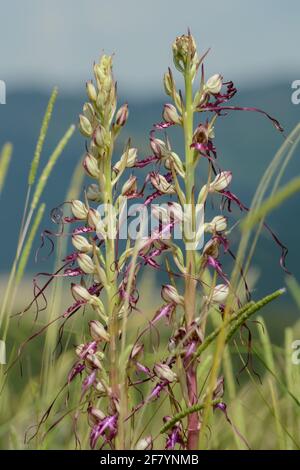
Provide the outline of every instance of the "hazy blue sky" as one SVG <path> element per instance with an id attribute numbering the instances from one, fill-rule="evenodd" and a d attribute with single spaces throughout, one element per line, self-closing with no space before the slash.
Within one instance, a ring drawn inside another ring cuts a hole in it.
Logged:
<path id="1" fill-rule="evenodd" d="M 171 61 L 170 46 L 175 36 L 184 32 L 190 27 L 201 49 L 213 47 L 208 62 L 208 73 L 221 72 L 227 79 L 232 78 L 238 83 L 246 84 L 250 81 L 275 81 L 288 74 L 293 79 L 300 78 L 299 61 L 300 27 L 300 0 L 243 0 L 173 0 L 169 1 L 117 0 L 110 1 L 92 0 L 1 0 L 0 58 L 0 79 L 6 80 L 8 89 L 15 86 L 30 85 L 49 86 L 56 84 L 65 91 L 79 87 L 91 74 L 91 64 L 103 51 L 116 53 L 115 70 L 121 91 L 160 92 L 161 76 Z"/>

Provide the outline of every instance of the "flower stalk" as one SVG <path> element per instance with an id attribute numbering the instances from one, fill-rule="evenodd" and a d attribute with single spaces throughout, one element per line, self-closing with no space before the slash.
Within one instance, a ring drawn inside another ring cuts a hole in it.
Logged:
<path id="1" fill-rule="evenodd" d="M 183 122 L 185 146 L 185 198 L 187 206 L 191 209 L 192 233 L 195 231 L 195 204 L 194 197 L 195 183 L 194 185 L 195 178 L 194 151 L 191 147 L 192 143 L 194 115 L 193 102 L 193 89 L 192 64 L 191 45 L 188 50 L 186 66 L 184 74 L 185 92 L 185 104 Z M 195 240 L 189 240 L 186 244 L 186 266 L 184 299 L 185 321 L 187 333 L 192 326 L 195 319 L 196 311 L 196 292 L 197 282 L 195 276 L 195 251 L 188 248 L 187 245 Z M 186 374 L 187 386 L 189 398 L 188 406 L 193 407 L 198 399 L 197 374 L 197 361 L 192 360 L 188 367 Z M 188 449 L 193 450 L 197 449 L 200 429 L 200 423 L 198 411 L 188 414 L 188 432 L 187 445 Z M 191 36 L 188 36 L 188 40 L 191 41 Z"/>

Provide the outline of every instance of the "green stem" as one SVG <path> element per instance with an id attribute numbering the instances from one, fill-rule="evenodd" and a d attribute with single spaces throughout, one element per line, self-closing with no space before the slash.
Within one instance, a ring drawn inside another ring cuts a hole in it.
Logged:
<path id="1" fill-rule="evenodd" d="M 184 124 L 185 148 L 185 153 L 186 175 L 185 181 L 186 189 L 186 200 L 187 204 L 192 203 L 192 197 L 194 185 L 194 179 L 193 150 L 190 146 L 191 146 L 193 133 L 193 101 L 192 82 L 192 78 L 190 73 L 188 69 L 185 75 L 185 82 L 186 98 L 184 118 L 183 122 Z"/>
<path id="2" fill-rule="evenodd" d="M 194 214 L 192 213 L 194 210 L 194 176 L 193 151 L 190 146 L 191 146 L 193 133 L 193 105 L 192 82 L 191 74 L 188 67 L 185 76 L 185 82 L 186 98 L 185 109 L 183 119 L 185 146 L 185 158 L 186 174 L 185 181 L 186 203 L 189 210 L 191 209 L 190 215 L 193 222 L 194 220 Z M 195 273 L 195 264 L 194 262 L 195 254 L 193 249 L 192 251 L 188 245 L 191 240 L 185 240 L 186 256 L 186 265 L 187 273 L 185 281 L 185 312 L 186 326 L 189 327 L 194 320 L 195 310 L 195 300 L 196 282 L 193 278 Z M 194 226 L 190 228 L 194 231 Z"/>
<path id="3" fill-rule="evenodd" d="M 161 428 L 160 433 L 161 434 L 163 434 L 172 428 L 177 422 L 190 415 L 196 412 L 201 411 L 204 407 L 204 403 L 198 403 L 189 408 L 187 408 L 183 410 L 179 413 L 177 414 Z M 215 400 L 210 403 L 212 407 L 217 405 L 217 404 L 221 402 L 220 398 Z"/>
<path id="4" fill-rule="evenodd" d="M 186 175 L 185 182 L 186 202 L 191 220 L 187 240 L 185 236 L 186 265 L 185 288 L 184 300 L 185 314 L 185 319 L 187 334 L 195 319 L 196 303 L 196 291 L 195 268 L 195 251 L 189 245 L 193 240 L 188 239 L 191 234 L 196 232 L 194 227 L 195 215 L 194 188 L 195 179 L 194 172 L 193 151 L 191 148 L 193 133 L 193 102 L 192 77 L 189 65 L 187 65 L 185 75 L 185 89 L 186 97 L 183 121 L 185 144 L 185 159 Z M 186 381 L 187 383 L 189 407 L 193 408 L 196 404 L 198 399 L 197 374 L 197 362 L 192 360 L 186 370 Z M 198 409 L 188 415 L 188 432 L 187 445 L 189 450 L 196 450 L 198 446 L 200 423 Z"/>
<path id="5" fill-rule="evenodd" d="M 106 289 L 109 319 L 110 345 L 110 378 L 113 397 L 118 398 L 119 393 L 118 386 L 118 375 L 117 352 L 117 339 L 118 329 L 117 318 L 115 308 L 116 297 L 115 296 L 117 288 L 116 283 L 116 274 L 114 266 L 115 262 L 115 248 L 114 237 L 108 233 L 105 246 L 106 250 L 106 272 L 107 282 Z M 106 188 L 105 195 L 105 199 L 108 217 L 110 214 L 110 210 L 113 201 L 111 177 L 111 157 L 113 150 L 113 144 L 111 144 L 110 152 L 105 161 L 105 184 Z"/>

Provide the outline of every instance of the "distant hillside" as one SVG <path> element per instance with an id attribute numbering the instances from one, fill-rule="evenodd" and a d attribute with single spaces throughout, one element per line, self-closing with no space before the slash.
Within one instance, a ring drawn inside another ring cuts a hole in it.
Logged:
<path id="1" fill-rule="evenodd" d="M 0 106 L 0 145 L 8 140 L 14 143 L 14 154 L 6 185 L 1 201 L 1 220 L 0 247 L 1 258 L 0 269 L 5 272 L 9 267 L 13 257 L 24 199 L 29 164 L 31 160 L 48 96 L 36 91 L 19 92 L 8 94 L 6 106 Z M 265 168 L 282 142 L 282 136 L 278 134 L 270 122 L 262 116 L 254 113 L 232 112 L 228 117 L 220 119 L 216 126 L 216 141 L 220 166 L 225 169 L 232 169 L 234 176 L 232 188 L 235 193 L 239 193 L 245 201 L 249 203 L 254 190 Z M 264 109 L 280 120 L 287 133 L 298 123 L 300 116 L 300 106 L 291 105 L 290 97 L 291 91 L 288 82 L 274 86 L 242 91 L 236 97 L 234 103 L 243 106 L 256 106 Z M 49 211 L 63 201 L 74 165 L 84 150 L 84 140 L 77 132 L 57 164 L 43 197 L 48 209 L 44 225 L 49 227 Z M 161 110 L 164 97 L 148 97 L 142 102 L 129 102 L 130 110 L 130 117 L 124 139 L 130 135 L 133 143 L 141 149 L 141 154 L 149 154 L 148 133 L 153 123 L 161 120 Z M 296 196 L 272 215 L 271 222 L 276 232 L 289 247 L 290 252 L 288 263 L 291 270 L 299 277 L 298 251 L 300 224 L 298 219 L 300 196 Z M 59 96 L 43 155 L 44 163 L 58 140 L 70 123 L 75 122 L 85 99 L 84 93 L 80 92 L 75 96 Z M 282 285 L 283 275 L 278 264 L 278 249 L 267 235 L 261 241 L 255 262 L 262 268 L 260 287 L 263 291 Z M 289 166 L 285 180 L 300 173 L 299 156 L 298 152 Z M 177 149 L 178 138 L 171 133 L 172 142 Z M 34 272 L 37 268 L 31 259 L 30 270 Z M 202 162 L 204 174 L 206 162 Z"/>

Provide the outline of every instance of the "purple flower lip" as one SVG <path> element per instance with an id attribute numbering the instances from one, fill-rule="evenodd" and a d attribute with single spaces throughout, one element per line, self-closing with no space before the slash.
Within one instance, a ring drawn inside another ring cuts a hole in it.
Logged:
<path id="1" fill-rule="evenodd" d="M 82 384 L 82 395 L 80 396 L 83 396 L 91 386 L 95 383 L 96 379 L 96 376 L 97 370 L 94 370 L 92 373 L 85 378 Z"/>
<path id="2" fill-rule="evenodd" d="M 82 359 L 84 359 L 87 355 L 92 353 L 93 355 L 97 350 L 97 341 L 92 341 L 84 345 L 83 349 L 81 350 L 80 357 Z"/>
<path id="3" fill-rule="evenodd" d="M 262 114 L 268 118 L 279 132 L 283 133 L 284 131 L 283 127 L 280 125 L 279 121 L 264 111 L 258 108 L 253 107 L 249 107 L 227 106 L 221 106 L 213 104 L 209 104 L 204 107 L 201 107 L 200 111 L 208 111 L 215 112 L 219 114 L 223 111 L 239 111 L 256 112 Z"/>
<path id="4" fill-rule="evenodd" d="M 79 374 L 85 369 L 85 365 L 82 363 L 77 363 L 71 370 L 68 376 L 68 383 L 69 383 Z"/>
<path id="5" fill-rule="evenodd" d="M 148 165 L 152 163 L 157 162 L 159 160 L 157 156 L 153 155 L 150 156 L 142 160 L 138 160 L 134 165 L 135 168 L 143 168 Z"/>
<path id="6" fill-rule="evenodd" d="M 163 130 L 175 125 L 175 123 L 173 122 L 159 122 L 161 123 L 157 123 L 153 125 L 154 128 L 158 130 Z"/>
<path id="7" fill-rule="evenodd" d="M 73 235 L 78 235 L 84 233 L 90 233 L 95 231 L 90 227 L 82 226 L 80 227 L 75 228 L 72 232 Z"/>
<path id="8" fill-rule="evenodd" d="M 263 225 L 265 229 L 269 232 L 276 244 L 280 247 L 281 251 L 280 261 L 279 261 L 282 268 L 287 274 L 291 274 L 289 270 L 287 269 L 286 264 L 286 259 L 288 252 L 288 248 L 281 242 L 277 236 L 269 226 L 269 225 L 264 222 Z M 223 206 L 227 203 L 227 207 L 229 212 L 231 212 L 231 203 L 234 202 L 238 206 L 241 211 L 249 212 L 250 209 L 243 204 L 236 195 L 229 191 L 224 190 L 220 192 L 224 197 Z"/>
<path id="9" fill-rule="evenodd" d="M 178 423 L 174 425 L 170 431 L 167 436 L 165 447 L 166 450 L 174 450 L 176 445 L 178 444 L 181 448 L 186 448 L 183 436 L 183 432 L 182 425 Z M 163 422 L 166 423 L 170 421 L 172 417 L 168 416 L 163 417 Z"/>
<path id="10" fill-rule="evenodd" d="M 79 300 L 75 302 L 70 306 L 67 309 L 63 314 L 63 318 L 67 318 L 74 314 L 77 310 L 79 310 L 81 306 L 85 304 L 86 302 L 82 300 Z"/>
<path id="11" fill-rule="evenodd" d="M 99 438 L 104 436 L 104 444 L 112 441 L 115 436 L 117 432 L 117 415 L 111 415 L 113 416 L 108 416 L 94 426 L 90 434 L 90 445 L 93 450 L 96 445 Z"/>

